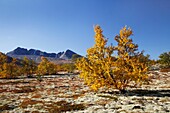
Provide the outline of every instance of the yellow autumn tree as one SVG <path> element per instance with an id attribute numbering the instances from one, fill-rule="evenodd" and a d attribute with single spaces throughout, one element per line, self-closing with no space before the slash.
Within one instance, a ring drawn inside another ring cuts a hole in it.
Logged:
<path id="1" fill-rule="evenodd" d="M 21 68 L 18 64 L 17 66 L 17 59 L 13 58 L 12 60 L 13 61 L 9 63 L 5 62 L 2 67 L 1 78 L 16 78 L 21 75 Z"/>
<path id="2" fill-rule="evenodd" d="M 103 36 L 102 32 L 103 32 L 101 28 L 97 24 L 94 29 L 95 34 L 94 39 L 95 37 L 95 43 L 93 47 L 88 49 L 87 52 L 87 56 L 88 57 L 79 59 L 76 63 L 76 67 L 81 71 L 80 76 L 82 78 L 84 78 L 85 83 L 90 86 L 91 86 L 92 89 L 96 90 L 101 87 L 106 86 L 108 86 L 112 83 L 109 81 L 113 81 L 111 80 L 112 78 L 112 62 L 114 61 L 114 57 L 112 57 L 113 51 L 114 51 L 114 47 L 112 45 L 110 46 L 106 46 L 107 42 L 107 39 Z"/>
<path id="3" fill-rule="evenodd" d="M 74 64 L 72 63 L 68 63 L 60 65 L 60 66 L 61 69 L 59 70 L 64 71 L 69 73 L 73 73 L 76 68 Z M 58 67 L 58 69 L 59 69 L 59 68 Z"/>
<path id="4" fill-rule="evenodd" d="M 41 61 L 42 60 L 40 64 L 38 65 L 37 74 L 42 75 L 52 74 L 56 74 L 56 65 L 50 62 L 50 60 L 49 62 L 47 58 L 43 57 L 41 57 Z"/>
<path id="5" fill-rule="evenodd" d="M 0 52 L 0 78 L 16 78 L 21 75 L 21 67 L 18 65 L 19 61 L 18 63 L 17 59 L 9 57 L 8 57 L 4 54 Z"/>
<path id="6" fill-rule="evenodd" d="M 80 72 L 80 77 L 84 79 L 85 83 L 91 87 L 92 89 L 96 90 L 104 86 L 110 88 L 110 87 L 119 89 L 121 91 L 125 89 L 128 85 L 131 82 L 136 84 L 141 83 L 147 79 L 147 67 L 141 58 L 143 57 L 143 53 L 141 52 L 136 52 L 138 47 L 137 45 L 133 43 L 132 39 L 128 37 L 132 35 L 132 30 L 125 27 L 121 30 L 119 35 L 115 37 L 115 39 L 118 43 L 118 45 L 114 47 L 112 45 L 108 46 L 107 45 L 107 39 L 103 36 L 102 31 L 102 29 L 98 25 L 94 27 L 95 35 L 95 42 L 94 46 L 88 49 L 86 58 L 82 58 L 76 62 L 76 66 Z M 116 54 L 118 55 L 114 56 L 113 55 L 114 50 Z"/>
<path id="7" fill-rule="evenodd" d="M 6 75 L 4 73 L 4 64 L 7 63 L 7 56 L 4 54 L 0 52 L 0 78 L 4 78 Z"/>
<path id="8" fill-rule="evenodd" d="M 115 39 L 117 42 L 118 43 L 115 49 L 117 52 L 117 57 L 116 55 L 117 60 L 114 62 L 113 63 L 114 68 L 113 71 L 114 78 L 113 79 L 114 82 L 113 83 L 116 89 L 124 90 L 129 84 L 129 83 L 133 83 L 133 85 L 141 85 L 142 83 L 142 82 L 146 81 L 148 77 L 147 73 L 148 69 L 148 61 L 145 59 L 144 58 L 143 52 L 138 52 L 138 45 L 133 43 L 132 39 L 130 38 L 129 38 L 132 34 L 133 33 L 131 29 L 126 27 L 124 27 L 124 28 L 120 30 L 120 34 L 115 37 Z"/>
<path id="9" fill-rule="evenodd" d="M 22 70 L 24 75 L 30 76 L 34 74 L 35 74 L 37 67 L 36 63 L 32 60 L 30 60 L 26 57 L 24 57 L 23 62 L 23 69 Z"/>

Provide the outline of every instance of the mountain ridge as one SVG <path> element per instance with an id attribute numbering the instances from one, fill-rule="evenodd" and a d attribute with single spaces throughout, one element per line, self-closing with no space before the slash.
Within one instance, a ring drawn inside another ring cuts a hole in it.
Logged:
<path id="1" fill-rule="evenodd" d="M 47 58 L 48 60 L 53 61 L 55 62 L 61 60 L 59 61 L 64 60 L 62 61 L 66 60 L 64 61 L 69 60 L 67 61 L 71 60 L 73 55 L 77 55 L 82 56 L 78 54 L 69 49 L 68 49 L 65 51 L 60 52 L 56 53 L 50 53 L 43 51 L 35 49 L 29 49 L 18 47 L 12 51 L 6 53 L 6 55 L 11 57 L 19 59 L 24 59 L 22 58 L 26 57 L 32 60 L 33 60 L 38 63 L 41 62 L 41 58 L 42 56 Z"/>

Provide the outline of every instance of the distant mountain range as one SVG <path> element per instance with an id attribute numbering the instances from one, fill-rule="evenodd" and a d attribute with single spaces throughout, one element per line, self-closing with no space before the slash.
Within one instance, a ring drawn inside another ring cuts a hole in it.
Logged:
<path id="1" fill-rule="evenodd" d="M 69 63 L 73 62 L 71 60 L 73 55 L 76 55 L 80 57 L 82 56 L 70 50 L 69 49 L 64 52 L 63 50 L 63 52 L 55 53 L 50 53 L 44 52 L 40 50 L 33 49 L 29 49 L 29 50 L 25 48 L 18 47 L 12 51 L 8 52 L 6 55 L 11 57 L 19 59 L 24 59 L 22 58 L 26 57 L 33 60 L 38 63 L 41 62 L 41 58 L 42 56 L 47 58 L 49 60 L 57 64 L 64 63 Z"/>

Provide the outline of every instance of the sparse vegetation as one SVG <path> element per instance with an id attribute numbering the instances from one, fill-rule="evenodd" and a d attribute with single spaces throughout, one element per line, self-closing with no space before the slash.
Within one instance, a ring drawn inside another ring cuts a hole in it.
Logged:
<path id="1" fill-rule="evenodd" d="M 170 52 L 166 52 L 162 53 L 159 57 L 159 60 L 158 61 L 161 65 L 162 68 L 170 68 Z"/>
<path id="2" fill-rule="evenodd" d="M 50 74 L 48 75 L 55 74 L 56 74 L 56 68 L 55 64 L 54 64 L 49 61 L 48 60 L 47 58 L 43 57 L 41 57 L 41 62 L 38 66 L 37 74 L 40 75 L 46 75 Z"/>
<path id="3" fill-rule="evenodd" d="M 30 60 L 26 57 L 24 57 L 23 62 L 22 66 L 23 64 L 23 69 L 22 70 L 24 75 L 29 76 L 30 76 L 36 73 L 37 67 L 36 63 L 32 60 Z"/>
<path id="4" fill-rule="evenodd" d="M 74 61 L 75 61 L 80 58 L 83 57 L 77 54 L 73 54 L 71 59 Z"/>
<path id="5" fill-rule="evenodd" d="M 8 58 L 5 54 L 1 53 L 0 54 L 0 78 L 17 78 L 17 76 L 22 74 L 21 70 L 22 70 L 20 65 L 18 65 L 17 59 L 13 58 Z"/>
<path id="6" fill-rule="evenodd" d="M 41 62 L 38 64 L 31 60 L 26 57 L 25 56 L 23 60 L 14 59 L 16 58 L 9 57 L 4 54 L 0 52 L 0 78 L 18 78 L 18 77 L 23 75 L 29 77 L 34 77 L 34 75 L 48 75 L 57 74 L 58 71 L 64 71 L 68 73 L 73 73 L 76 68 L 74 64 L 75 63 L 71 63 L 65 64 L 64 63 L 59 65 L 55 64 L 47 59 L 46 57 L 41 57 Z M 80 57 L 79 55 L 75 54 L 73 57 L 74 61 L 75 60 Z"/>
<path id="7" fill-rule="evenodd" d="M 75 63 L 71 63 L 69 64 L 64 64 L 60 65 L 60 71 L 64 71 L 69 73 L 73 73 L 76 68 L 77 67 L 73 64 Z"/>
<path id="8" fill-rule="evenodd" d="M 113 89 L 104 90 L 103 88 L 100 92 L 93 92 L 85 85 L 83 85 L 82 80 L 77 75 L 73 80 L 68 76 L 64 76 L 60 77 L 43 79 L 46 81 L 41 82 L 41 86 L 39 86 L 39 82 L 34 78 L 28 79 L 14 79 L 10 80 L 8 79 L 0 80 L 0 101 L 1 99 L 0 108 L 0 112 L 47 112 L 51 113 L 56 112 L 54 113 L 69 112 L 101 112 L 103 111 L 110 112 L 111 109 L 117 112 L 125 110 L 131 112 L 131 111 L 136 112 L 131 109 L 135 106 L 141 106 L 145 111 L 149 110 L 151 112 L 156 110 L 152 110 L 153 107 L 148 106 L 155 106 L 158 108 L 158 112 L 164 112 L 170 109 L 169 108 L 161 109 L 166 107 L 163 106 L 169 106 L 169 96 L 170 96 L 168 88 L 169 88 L 169 73 L 163 73 L 155 71 L 159 74 L 155 76 L 164 75 L 160 79 L 152 78 L 154 84 L 144 85 L 138 89 L 134 88 L 128 90 L 127 94 L 121 94 L 120 91 Z"/>

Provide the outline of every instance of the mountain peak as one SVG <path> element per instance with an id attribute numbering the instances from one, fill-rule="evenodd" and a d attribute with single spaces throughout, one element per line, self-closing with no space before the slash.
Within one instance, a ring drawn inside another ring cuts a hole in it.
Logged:
<path id="1" fill-rule="evenodd" d="M 28 50 L 24 48 L 18 47 L 13 51 L 12 50 L 12 54 L 21 55 L 28 55 Z"/>
<path id="2" fill-rule="evenodd" d="M 72 55 L 76 54 L 76 53 L 69 49 L 68 49 L 59 57 L 62 59 L 71 59 L 72 57 Z"/>

